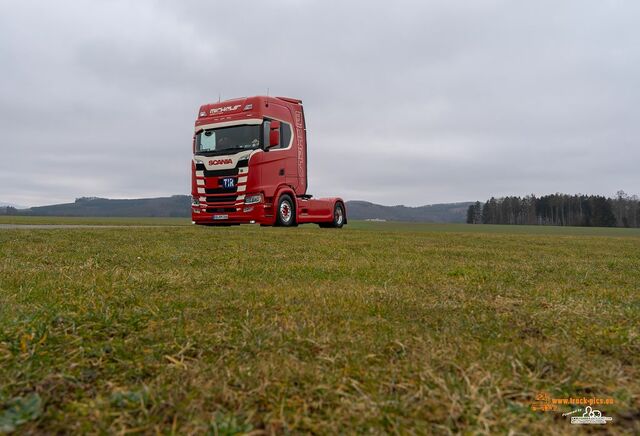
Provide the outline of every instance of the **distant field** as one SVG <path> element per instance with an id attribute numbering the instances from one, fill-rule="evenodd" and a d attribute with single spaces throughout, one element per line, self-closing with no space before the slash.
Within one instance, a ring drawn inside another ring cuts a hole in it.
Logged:
<path id="1" fill-rule="evenodd" d="M 21 432 L 141 432 L 230 434 L 254 431 L 281 433 L 506 433 L 510 428 L 524 433 L 566 433 L 582 431 L 560 415 L 571 408 L 563 405 L 558 412 L 531 411 L 530 405 L 540 390 L 555 398 L 612 398 L 616 403 L 597 407 L 614 421 L 607 424 L 608 432 L 638 434 L 640 427 L 640 231 L 625 229 L 450 225 L 355 222 L 338 231 L 309 226 L 290 229 L 256 227 L 206 228 L 191 226 L 189 220 L 1 217 L 0 222 L 147 225 L 181 225 L 176 227 L 53 229 L 0 229 L 0 431 L 14 427 Z"/>
<path id="2" fill-rule="evenodd" d="M 0 224 L 59 224 L 82 225 L 160 225 L 164 226 L 169 225 L 191 225 L 191 220 L 188 218 L 157 218 L 135 217 L 56 217 L 34 216 L 0 216 Z"/>
<path id="3" fill-rule="evenodd" d="M 583 227 L 539 226 L 512 225 L 450 224 L 424 223 L 378 222 L 357 221 L 350 224 L 352 229 L 378 230 L 387 231 L 430 232 L 462 232 L 485 233 L 508 233 L 528 235 L 556 235 L 597 236 L 640 237 L 640 228 Z"/>
<path id="4" fill-rule="evenodd" d="M 459 232 L 492 233 L 541 234 L 555 235 L 616 236 L 622 237 L 631 236 L 640 237 L 640 228 L 574 227 L 548 226 L 494 225 L 447 224 L 431 223 L 383 222 L 356 221 L 350 221 L 348 228 L 352 230 L 363 230 L 417 232 Z M 0 224 L 39 224 L 82 225 L 105 225 L 164 226 L 191 225 L 191 220 L 187 218 L 121 217 L 56 217 L 0 216 Z M 311 226 L 303 226 L 303 228 L 311 228 Z"/>

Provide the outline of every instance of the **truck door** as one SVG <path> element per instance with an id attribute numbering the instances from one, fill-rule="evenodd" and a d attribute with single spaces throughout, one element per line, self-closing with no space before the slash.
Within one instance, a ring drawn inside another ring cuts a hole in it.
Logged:
<path id="1" fill-rule="evenodd" d="M 267 196 L 271 196 L 280 185 L 286 183 L 286 175 L 287 155 L 280 149 L 280 145 L 268 149 L 256 156 L 256 164 L 259 164 L 260 172 L 261 184 Z M 263 129 L 263 141 L 269 142 L 269 133 L 275 123 L 282 124 L 277 121 L 269 119 L 265 119 Z M 282 143 L 282 135 L 280 140 Z"/>
<path id="2" fill-rule="evenodd" d="M 287 149 L 286 154 L 287 154 L 285 171 L 286 177 L 286 183 L 291 186 L 296 190 L 298 186 L 299 182 L 297 167 L 296 151 L 293 139 L 292 127 L 290 123 L 282 122 L 280 131 L 281 145 L 282 149 Z"/>

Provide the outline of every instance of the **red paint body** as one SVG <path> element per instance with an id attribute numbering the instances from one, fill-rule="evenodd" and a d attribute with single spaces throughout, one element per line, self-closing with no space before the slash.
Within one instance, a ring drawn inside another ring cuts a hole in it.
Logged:
<path id="1" fill-rule="evenodd" d="M 344 202 L 339 198 L 312 199 L 307 193 L 307 148 L 305 119 L 301 101 L 283 97 L 256 96 L 200 106 L 195 126 L 193 146 L 194 158 L 192 162 L 192 219 L 195 224 L 218 225 L 253 223 L 275 226 L 278 201 L 283 194 L 288 194 L 295 204 L 295 224 L 310 223 L 331 223 L 334 219 L 334 209 L 338 203 L 344 208 Z M 215 131 L 214 135 L 222 136 L 219 129 L 248 125 L 260 132 L 260 143 L 256 149 L 225 152 L 224 148 L 218 151 L 198 151 L 199 142 L 207 131 Z M 261 201 L 254 204 L 245 204 L 245 199 L 250 198 L 256 194 L 262 194 Z M 234 188 L 224 187 L 224 178 L 233 179 Z M 270 147 L 276 139 L 278 146 Z"/>

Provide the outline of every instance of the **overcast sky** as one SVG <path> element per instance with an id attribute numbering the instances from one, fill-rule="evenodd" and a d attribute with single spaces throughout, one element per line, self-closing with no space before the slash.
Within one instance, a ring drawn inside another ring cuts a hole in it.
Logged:
<path id="1" fill-rule="evenodd" d="M 201 103 L 268 92 L 303 99 L 307 118 L 309 147 L 309 192 L 317 196 L 335 195 L 385 204 L 421 205 L 434 203 L 486 199 L 491 196 L 581 192 L 614 195 L 618 189 L 640 194 L 640 3 L 636 1 L 326 1 L 281 0 L 261 1 L 112 1 L 0 1 L 0 201 L 30 206 L 72 201 L 79 196 L 130 198 L 190 193 L 191 136 L 198 107 Z"/>

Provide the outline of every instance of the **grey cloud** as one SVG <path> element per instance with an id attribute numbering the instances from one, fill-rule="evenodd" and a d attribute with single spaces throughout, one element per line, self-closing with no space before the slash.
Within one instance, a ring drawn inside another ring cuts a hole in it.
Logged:
<path id="1" fill-rule="evenodd" d="M 141 0 L 136 2 L 98 0 L 90 2 L 4 2 L 0 7 L 0 200 L 20 204 L 44 204 L 86 195 L 131 197 L 188 193 L 192 127 L 198 106 L 207 101 L 256 94 L 287 95 L 304 99 L 309 131 L 311 193 L 397 204 L 419 205 L 435 202 L 484 199 L 492 195 L 562 192 L 614 193 L 618 188 L 638 193 L 640 159 L 638 113 L 640 65 L 639 31 L 635 22 L 640 6 L 629 2 L 573 1 L 568 2 L 446 1 L 411 2 L 263 1 L 226 2 Z"/>

